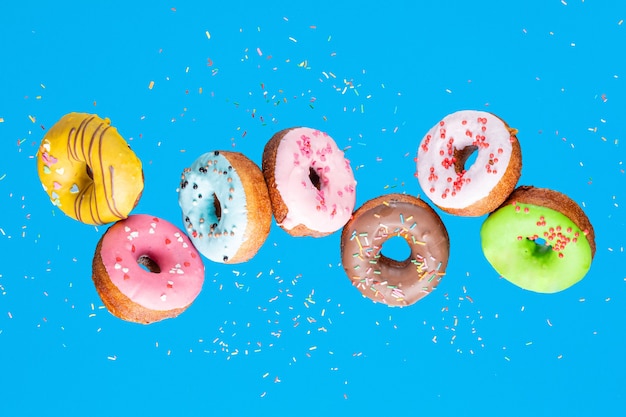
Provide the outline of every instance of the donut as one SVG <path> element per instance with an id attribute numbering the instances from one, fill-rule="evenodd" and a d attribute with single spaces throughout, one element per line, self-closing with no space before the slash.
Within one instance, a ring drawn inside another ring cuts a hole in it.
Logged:
<path id="1" fill-rule="evenodd" d="M 53 205 L 58 207 L 68 216 L 85 224 L 100 225 L 126 218 L 138 202 L 143 190 L 144 182 L 141 162 L 122 137 L 111 124 L 108 118 L 103 119 L 95 115 L 83 113 L 69 113 L 61 118 L 47 133 L 43 138 L 37 154 L 38 173 L 43 187 L 49 196 Z"/>
<path id="2" fill-rule="evenodd" d="M 447 230 L 437 213 L 425 202 L 419 198 L 403 194 L 389 194 L 372 199 L 361 206 L 342 230 L 341 241 L 341 254 L 343 267 L 352 284 L 365 296 L 374 301 L 393 306 L 407 306 L 413 304 L 427 295 L 438 285 L 445 273 L 448 262 L 450 245 Z M 403 238 L 410 246 L 410 256 L 403 260 L 395 260 L 384 255 L 384 243 L 391 238 L 398 236 Z"/>
<path id="3" fill-rule="evenodd" d="M 306 127 L 296 127 L 283 130 L 273 135 L 264 148 L 262 164 L 263 174 L 267 183 L 274 217 L 279 226 L 293 237 L 303 236 L 320 237 L 328 235 L 342 228 L 350 218 L 355 204 L 355 192 L 356 182 L 349 162 L 331 137 L 326 133 Z"/>
<path id="4" fill-rule="evenodd" d="M 204 267 L 201 257 L 183 232 L 171 223 L 159 218 L 143 214 L 137 214 L 117 222 L 106 231 L 97 245 L 93 261 L 93 272 L 92 276 L 97 292 L 106 307 L 114 316 L 127 321 L 146 324 L 177 316 L 189 307 L 199 294 L 204 280 Z"/>
<path id="5" fill-rule="evenodd" d="M 484 221 L 480 232 L 482 248 L 486 259 L 499 274 L 507 280 L 524 289 L 541 293 L 553 293 L 565 290 L 581 280 L 589 270 L 596 250 L 594 230 L 588 218 L 578 204 L 564 194 L 553 190 L 528 186 L 519 186 L 501 206 Z"/>
<path id="6" fill-rule="evenodd" d="M 272 216 L 267 187 L 260 169 L 256 164 L 241 153 L 222 151 L 212 151 L 204 154 L 197 158 L 191 166 L 182 172 L 180 185 L 178 189 L 178 200 L 181 208 L 186 233 L 200 253 L 212 261 L 223 263 L 240 263 L 251 259 L 265 242 L 270 230 Z"/>
<path id="7" fill-rule="evenodd" d="M 517 130 L 510 127 L 501 119 L 488 112 L 469 110 L 463 110 L 448 115 L 429 130 L 419 145 L 417 160 L 417 175 L 420 186 L 431 201 L 445 212 L 462 216 L 481 216 L 494 210 L 507 198 L 514 189 L 521 174 L 521 150 L 516 136 Z M 466 167 L 469 157 L 476 152 L 476 160 L 468 167 Z"/>

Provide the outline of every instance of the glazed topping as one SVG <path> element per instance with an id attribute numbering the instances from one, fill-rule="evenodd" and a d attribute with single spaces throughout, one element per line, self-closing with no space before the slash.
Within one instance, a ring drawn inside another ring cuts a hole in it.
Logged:
<path id="1" fill-rule="evenodd" d="M 52 203 L 69 216 L 87 224 L 102 224 L 126 218 L 135 205 L 143 189 L 143 179 L 140 161 L 114 127 L 110 126 L 110 121 L 91 114 L 71 113 L 64 116 L 51 128 L 42 141 L 38 154 L 38 163 L 39 175 L 44 189 L 48 194 Z"/>
<path id="2" fill-rule="evenodd" d="M 536 227 L 531 229 L 533 233 L 523 233 L 516 236 L 517 241 L 527 239 L 536 242 L 557 253 L 558 258 L 564 258 L 568 245 L 576 245 L 581 237 L 581 230 L 570 220 L 565 217 L 559 220 L 556 214 L 551 212 L 548 219 L 542 214 L 545 210 L 554 211 L 543 207 L 520 203 L 511 204 L 515 213 L 527 214 L 530 215 L 530 227 L 533 222 Z M 582 234 L 586 236 L 587 231 L 582 231 Z M 523 225 L 519 230 L 524 230 Z M 528 221 L 523 222 L 528 224 Z"/>
<path id="3" fill-rule="evenodd" d="M 331 233 L 344 226 L 350 217 L 354 208 L 356 183 L 349 162 L 330 136 L 318 130 L 302 127 L 289 130 L 282 138 L 276 156 L 275 176 L 276 186 L 288 210 L 287 215 L 280 226 L 288 230 L 301 224 L 312 230 L 324 233 Z"/>
<path id="4" fill-rule="evenodd" d="M 244 242 L 248 219 L 245 190 L 238 174 L 224 155 L 218 151 L 213 151 L 202 155 L 188 168 L 183 171 L 179 191 L 179 202 L 183 215 L 183 219 L 187 233 L 198 250 L 206 257 L 215 262 L 226 262 L 234 256 Z"/>
<path id="5" fill-rule="evenodd" d="M 445 227 L 434 211 L 412 203 L 398 201 L 391 196 L 378 197 L 379 204 L 364 211 L 360 209 L 356 211 L 354 218 L 344 231 L 342 237 L 342 262 L 348 276 L 362 294 L 376 301 L 395 306 L 406 306 L 414 303 L 428 294 L 436 287 L 445 273 L 449 254 L 449 241 Z M 405 260 L 393 260 L 380 253 L 384 242 L 395 236 L 401 236 L 410 246 L 410 257 Z"/>
<path id="6" fill-rule="evenodd" d="M 200 256 L 184 233 L 172 224 L 162 219 L 142 214 L 134 215 L 116 223 L 108 229 L 102 241 L 100 256 L 112 283 L 133 302 L 152 310 L 169 310 L 188 306 L 199 295 L 204 279 L 204 267 Z M 151 272 L 143 269 L 138 263 L 147 264 L 157 272 Z"/>
<path id="7" fill-rule="evenodd" d="M 430 130 L 423 139 L 418 149 L 417 174 L 421 188 L 437 206 L 449 208 L 464 208 L 488 196 L 504 175 L 509 164 L 512 149 L 511 141 L 517 140 L 504 122 L 489 112 L 466 110 L 448 115 Z M 471 166 L 465 162 L 476 152 L 476 159 Z"/>
<path id="8" fill-rule="evenodd" d="M 481 233 L 482 246 L 486 257 L 496 271 L 508 280 L 523 288 L 538 292 L 556 292 L 564 289 L 581 280 L 590 268 L 592 257 L 590 245 L 586 237 L 587 231 L 579 229 L 573 221 L 558 211 L 546 207 L 523 203 L 514 203 L 502 207 L 489 216 L 482 226 Z"/>

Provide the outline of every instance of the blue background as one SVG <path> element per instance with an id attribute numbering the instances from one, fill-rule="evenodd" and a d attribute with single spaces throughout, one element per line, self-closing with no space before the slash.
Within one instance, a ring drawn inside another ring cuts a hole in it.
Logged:
<path id="1" fill-rule="evenodd" d="M 616 0 L 449 1 L 441 2 L 161 2 L 10 2 L 0 6 L 0 365 L 0 414 L 4 416 L 43 415 L 357 415 L 401 414 L 418 415 L 623 415 L 626 404 L 624 313 L 626 308 L 624 131 L 626 62 L 626 2 Z M 357 205 L 388 192 L 422 193 L 414 176 L 417 145 L 426 131 L 442 117 L 462 108 L 492 111 L 518 130 L 524 160 L 520 183 L 557 189 L 581 204 L 595 227 L 597 254 L 585 280 L 560 294 L 544 295 L 521 290 L 499 277 L 482 256 L 479 233 L 484 218 L 462 218 L 440 213 L 452 240 L 448 272 L 435 292 L 407 309 L 391 309 L 362 298 L 350 284 L 340 264 L 339 233 L 320 239 L 293 239 L 274 224 L 268 239 L 256 257 L 245 264 L 224 266 L 205 260 L 206 282 L 196 302 L 180 317 L 147 326 L 120 321 L 104 309 L 91 281 L 91 262 L 96 243 L 106 228 L 80 224 L 53 207 L 40 185 L 34 158 L 43 135 L 63 115 L 75 110 L 109 117 L 143 162 L 146 189 L 134 213 L 150 213 L 182 226 L 176 191 L 181 170 L 206 151 L 219 149 L 240 151 L 260 165 L 264 144 L 276 131 L 299 124 L 327 131 L 350 158 L 357 181 Z"/>

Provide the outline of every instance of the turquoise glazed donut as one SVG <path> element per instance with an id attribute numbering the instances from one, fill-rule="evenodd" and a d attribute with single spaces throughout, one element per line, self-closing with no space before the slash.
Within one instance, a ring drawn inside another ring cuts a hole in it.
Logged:
<path id="1" fill-rule="evenodd" d="M 214 262 L 227 263 L 238 263 L 247 261 L 255 255 L 265 241 L 269 233 L 272 215 L 268 191 L 260 168 L 241 153 L 220 151 L 214 151 L 203 154 L 188 168 L 183 171 L 178 191 L 181 210 L 186 233 L 200 253 Z"/>

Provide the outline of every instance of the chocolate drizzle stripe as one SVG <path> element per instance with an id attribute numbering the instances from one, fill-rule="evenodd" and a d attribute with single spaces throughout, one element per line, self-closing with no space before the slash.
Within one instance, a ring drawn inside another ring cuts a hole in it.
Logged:
<path id="1" fill-rule="evenodd" d="M 79 129 L 80 134 L 80 138 L 76 141 L 76 145 L 80 147 L 80 155 L 77 148 L 76 152 L 77 156 L 77 160 L 85 161 L 86 157 L 85 150 L 85 133 L 87 129 L 88 125 L 91 121 L 91 119 L 86 119 L 88 120 L 81 123 L 83 129 Z"/>
<path id="2" fill-rule="evenodd" d="M 83 203 L 87 203 L 89 208 L 89 212 L 92 223 L 103 224 L 102 220 L 99 215 L 97 211 L 97 205 L 95 214 L 94 216 L 93 208 L 94 204 L 92 203 L 95 201 L 94 196 L 95 192 L 90 189 L 94 187 L 94 182 L 90 182 L 84 187 L 80 190 L 74 202 L 74 207 L 76 216 L 79 221 L 83 221 L 82 209 Z M 85 196 L 89 197 L 85 202 Z"/>
<path id="3" fill-rule="evenodd" d="M 72 136 L 74 136 L 74 141 L 78 130 L 74 127 L 72 127 L 69 132 L 68 135 L 68 139 L 66 147 L 68 156 L 69 156 L 74 159 L 77 159 L 73 151 L 73 149 L 72 145 L 73 141 Z"/>
<path id="4" fill-rule="evenodd" d="M 103 179 L 102 183 L 104 190 L 104 195 L 109 209 L 111 213 L 121 219 L 125 217 L 117 210 L 113 196 L 113 172 L 114 171 L 110 170 L 110 174 L 111 176 L 110 181 L 111 193 L 110 191 L 111 199 L 109 199 L 107 189 L 107 179 L 103 162 L 102 157 L 102 150 L 103 138 L 110 126 L 107 126 L 101 133 L 99 136 L 98 153 L 98 159 L 100 170 Z"/>
<path id="5" fill-rule="evenodd" d="M 104 222 L 100 215 L 98 200 L 95 188 L 95 184 L 93 180 L 91 183 L 94 187 L 94 191 L 91 193 L 92 197 L 89 205 L 90 213 L 94 223 L 104 224 Z M 102 135 L 108 128 L 108 126 L 101 122 L 97 128 L 94 131 L 91 137 L 89 148 L 88 161 L 87 161 L 93 172 L 92 151 L 94 142 L 97 136 L 98 131 L 104 126 L 106 126 L 104 129 Z M 96 158 L 101 161 L 101 151 L 99 147 L 98 152 Z M 102 176 L 104 185 L 104 172 Z M 106 188 L 104 193 L 106 199 Z"/>
<path id="6" fill-rule="evenodd" d="M 121 212 L 117 209 L 115 200 L 114 181 L 114 167 L 111 165 L 109 165 L 110 180 L 111 194 L 111 199 L 113 206 L 114 209 L 118 216 L 118 217 L 122 218 L 124 217 Z"/>
<path id="7" fill-rule="evenodd" d="M 85 127 L 82 132 L 81 137 L 81 148 L 83 152 L 83 159 L 87 165 L 91 168 L 93 173 L 93 165 L 91 156 L 92 154 L 93 144 L 97 134 L 100 129 L 103 125 L 101 122 L 95 129 L 91 135 L 89 141 L 89 145 L 86 155 L 85 150 L 84 137 L 87 126 L 85 123 Z M 93 191 L 89 195 L 89 213 L 91 217 L 91 221 L 95 223 L 102 224 L 102 220 L 100 217 L 98 209 L 98 199 L 96 193 L 95 181 L 90 181 L 90 185 L 93 186 Z M 97 215 L 94 215 L 94 207 L 96 210 Z M 93 120 L 93 116 L 89 121 Z"/>
<path id="8" fill-rule="evenodd" d="M 91 218 L 91 222 L 96 223 L 98 223 L 93 213 L 93 209 L 92 208 L 96 199 L 95 192 L 95 186 L 93 186 L 93 181 L 90 185 L 91 191 L 85 195 L 89 196 L 88 197 L 87 201 L 85 202 L 88 208 L 89 212 L 89 217 Z M 82 211 L 82 206 L 81 209 Z"/>
<path id="9" fill-rule="evenodd" d="M 95 129 L 91 136 L 89 143 L 88 152 L 84 157 L 85 162 L 93 169 L 92 152 L 94 142 L 97 136 L 99 130 L 103 127 L 103 123 L 100 123 Z M 100 149 L 97 158 L 99 159 L 101 158 Z"/>
<path id="10" fill-rule="evenodd" d="M 99 210 L 98 207 L 95 191 L 91 193 L 89 208 L 90 208 L 90 214 L 92 218 L 94 223 L 100 224 L 104 224 L 104 222 L 100 216 Z M 91 186 L 95 187 L 94 183 L 92 181 Z M 95 215 L 94 213 L 95 210 Z"/>
<path id="11" fill-rule="evenodd" d="M 74 206 L 75 214 L 77 219 L 82 222 L 83 221 L 81 212 L 81 208 L 82 202 L 86 193 L 89 188 L 89 183 L 87 186 L 82 188 L 77 195 L 75 200 L 74 201 Z"/>
<path id="12" fill-rule="evenodd" d="M 91 117 L 82 120 L 78 128 L 75 133 L 73 144 L 73 158 L 78 161 L 83 161 L 83 163 L 85 159 L 84 148 L 84 136 L 88 125 L 94 118 L 92 115 Z M 79 156 L 78 151 L 78 145 L 79 139 L 80 141 L 80 147 L 82 151 L 82 160 Z M 79 138 L 80 134 L 80 139 Z"/>
<path id="13" fill-rule="evenodd" d="M 83 152 L 83 159 L 80 159 L 78 153 L 78 138 L 80 134 L 81 142 L 84 137 L 84 133 L 87 126 L 94 117 L 92 116 L 82 120 L 78 127 L 79 128 L 72 127 L 68 133 L 67 152 L 68 156 L 75 160 L 84 162 L 84 149 Z M 89 189 L 92 183 L 88 183 L 88 185 L 81 188 L 74 201 L 74 209 L 76 218 L 83 223 L 82 209 L 82 205 Z M 82 143 L 81 144 L 81 149 L 83 148 Z"/>
<path id="14" fill-rule="evenodd" d="M 84 121 L 84 120 L 80 123 L 78 128 L 72 127 L 69 132 L 68 135 L 67 150 L 68 156 L 75 160 L 79 160 L 76 154 L 76 149 L 75 147 L 78 134 Z"/>

